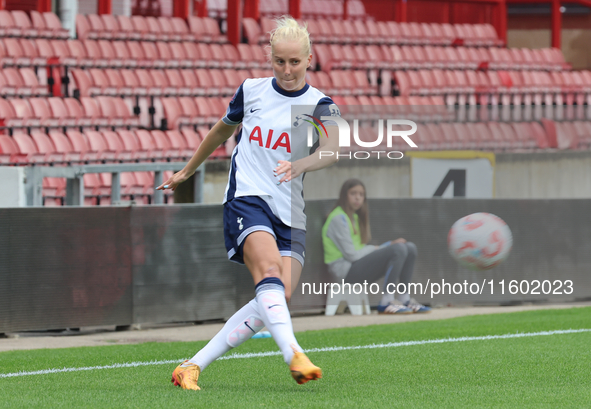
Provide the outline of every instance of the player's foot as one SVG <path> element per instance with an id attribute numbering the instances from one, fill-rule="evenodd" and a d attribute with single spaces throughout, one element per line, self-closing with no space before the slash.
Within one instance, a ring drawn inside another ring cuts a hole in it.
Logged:
<path id="1" fill-rule="evenodd" d="M 418 302 L 413 298 L 411 298 L 408 302 L 404 304 L 407 308 L 408 308 L 414 313 L 427 313 L 431 312 L 431 308 L 423 305 Z"/>
<path id="2" fill-rule="evenodd" d="M 197 385 L 198 378 L 201 370 L 198 365 L 190 363 L 187 359 L 173 371 L 171 381 L 175 386 L 179 386 L 183 389 L 192 390 L 198 390 L 202 389 Z"/>
<path id="3" fill-rule="evenodd" d="M 379 314 L 411 314 L 414 312 L 410 308 L 396 301 L 394 301 L 384 306 L 380 304 L 377 308 Z"/>
<path id="4" fill-rule="evenodd" d="M 322 378 L 322 369 L 312 364 L 308 357 L 302 352 L 297 351 L 294 347 L 294 355 L 291 361 L 290 366 L 291 375 L 295 379 L 298 384 L 303 384 L 311 380 L 314 380 Z"/>

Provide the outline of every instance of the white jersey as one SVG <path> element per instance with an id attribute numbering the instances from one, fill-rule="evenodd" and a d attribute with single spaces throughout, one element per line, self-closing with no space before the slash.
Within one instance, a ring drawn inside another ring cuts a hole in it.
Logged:
<path id="1" fill-rule="evenodd" d="M 306 221 L 304 211 L 303 186 L 303 174 L 288 182 L 276 185 L 283 175 L 275 177 L 273 171 L 279 160 L 292 162 L 311 154 L 305 126 L 298 127 L 299 123 L 296 117 L 305 114 L 319 119 L 324 116 L 340 114 L 333 101 L 318 90 L 306 84 L 301 90 L 294 92 L 287 92 L 277 85 L 275 77 L 257 79 L 247 79 L 237 90 L 222 121 L 230 126 L 242 123 L 242 129 L 231 157 L 231 167 L 224 197 L 224 203 L 236 197 L 249 196 L 260 196 L 269 206 L 275 215 L 286 225 L 294 228 L 305 229 Z M 317 143 L 319 135 L 315 132 L 312 142 Z M 301 129 L 292 134 L 292 125 Z"/>

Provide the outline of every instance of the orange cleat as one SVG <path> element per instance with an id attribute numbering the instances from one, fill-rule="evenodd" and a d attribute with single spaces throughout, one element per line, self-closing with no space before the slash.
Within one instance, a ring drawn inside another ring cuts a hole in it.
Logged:
<path id="1" fill-rule="evenodd" d="M 322 378 L 322 369 L 312 364 L 308 357 L 302 352 L 296 351 L 294 347 L 294 355 L 291 361 L 290 366 L 291 375 L 295 379 L 298 384 L 303 384 L 311 380 L 314 380 Z"/>
<path id="2" fill-rule="evenodd" d="M 198 390 L 202 389 L 197 385 L 198 378 L 201 370 L 198 365 L 190 363 L 188 366 L 182 366 L 190 361 L 186 360 L 176 368 L 173 372 L 171 381 L 175 386 L 179 386 L 183 389 L 190 390 Z"/>

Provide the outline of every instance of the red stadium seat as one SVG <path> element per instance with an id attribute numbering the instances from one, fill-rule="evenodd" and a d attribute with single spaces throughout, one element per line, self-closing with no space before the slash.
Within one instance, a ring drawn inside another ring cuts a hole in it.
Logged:
<path id="1" fill-rule="evenodd" d="M 178 100 L 178 108 L 180 111 L 178 118 L 178 126 L 179 128 L 184 125 L 193 125 L 191 126 L 203 125 L 205 122 L 205 118 L 201 116 L 196 104 L 194 98 L 188 97 L 179 97 Z"/>
<path id="2" fill-rule="evenodd" d="M 9 37 L 7 36 L 16 37 L 20 37 L 23 31 L 16 25 L 10 12 L 6 10 L 0 10 L 0 37 Z"/>
<path id="3" fill-rule="evenodd" d="M 87 15 L 87 19 L 92 31 L 97 33 L 97 39 L 112 40 L 114 32 L 108 29 L 104 25 L 103 20 L 100 15 L 94 14 Z"/>
<path id="4" fill-rule="evenodd" d="M 35 115 L 28 100 L 13 99 L 9 101 L 13 108 L 15 113 L 16 118 L 22 119 L 24 127 L 39 127 L 41 124 L 40 118 Z"/>
<path id="5" fill-rule="evenodd" d="M 205 95 L 205 89 L 199 85 L 199 81 L 196 75 L 194 70 L 180 70 L 180 74 L 186 87 L 190 90 L 190 95 L 197 96 L 201 96 Z"/>
<path id="6" fill-rule="evenodd" d="M 167 129 L 178 129 L 180 120 L 182 116 L 182 110 L 176 98 L 162 98 L 161 100 L 164 112 L 164 116 L 166 119 Z"/>
<path id="7" fill-rule="evenodd" d="M 31 21 L 25 12 L 21 10 L 12 10 L 12 16 L 16 29 L 20 30 L 20 34 L 22 37 L 33 38 L 39 37 L 41 33 L 32 25 Z"/>
<path id="8" fill-rule="evenodd" d="M 29 98 L 28 101 L 31 107 L 32 111 L 34 117 L 39 118 L 41 127 L 45 127 L 50 128 L 58 127 L 60 124 L 58 119 L 53 114 L 47 99 L 43 98 Z"/>
<path id="9" fill-rule="evenodd" d="M 179 41 L 185 41 L 194 42 L 198 40 L 194 34 L 190 32 L 186 22 L 182 18 L 176 17 L 172 17 L 172 24 L 173 30 L 176 34 L 181 37 Z"/>
<path id="10" fill-rule="evenodd" d="M 135 15 L 130 18 L 133 27 L 135 32 L 139 33 L 139 39 L 143 41 L 156 41 L 157 37 L 156 33 L 150 32 L 148 25 L 144 17 L 139 15 Z"/>
<path id="11" fill-rule="evenodd" d="M 47 99 L 47 101 L 50 107 L 52 114 L 57 120 L 59 126 L 66 127 L 73 127 L 77 125 L 76 120 L 74 116 L 70 114 L 66 105 L 63 98 L 55 97 L 51 97 Z"/>
<path id="12" fill-rule="evenodd" d="M 19 155 L 18 160 L 19 163 L 27 162 L 30 163 L 44 163 L 42 164 L 50 163 L 61 162 L 61 156 L 55 153 L 55 147 L 50 147 L 50 152 L 46 151 L 40 151 L 31 136 L 18 132 L 17 132 L 12 135 L 12 139 L 17 147 Z"/>
<path id="13" fill-rule="evenodd" d="M 169 41 L 169 35 L 165 32 L 162 31 L 162 28 L 158 22 L 157 18 L 153 16 L 145 16 L 145 20 L 148 27 L 149 32 L 155 34 L 156 38 L 156 41 Z"/>
<path id="14" fill-rule="evenodd" d="M 111 14 L 103 14 L 99 16 L 101 18 L 104 31 L 109 32 L 111 35 L 113 40 L 126 40 L 129 38 L 128 31 L 121 29 L 119 22 L 115 16 Z"/>
<path id="15" fill-rule="evenodd" d="M 88 97 L 81 97 L 80 100 L 82 106 L 84 110 L 84 117 L 89 118 L 92 124 L 99 127 L 104 127 L 109 125 L 109 119 L 105 117 L 101 111 L 100 107 L 98 103 L 97 99 Z"/>
<path id="16" fill-rule="evenodd" d="M 90 131 L 85 131 L 91 152 L 97 152 L 97 159 L 105 163 L 117 161 L 117 152 L 111 149 L 108 145 L 102 133 L 97 131 Z"/>
<path id="17" fill-rule="evenodd" d="M 155 148 L 162 153 L 163 157 L 166 158 L 176 159 L 180 158 L 180 154 L 179 150 L 172 147 L 169 139 L 167 135 L 163 131 L 157 130 L 152 130 L 151 133 L 153 140 L 155 144 Z"/>
<path id="18" fill-rule="evenodd" d="M 116 16 L 120 31 L 125 34 L 125 39 L 138 41 L 141 40 L 142 33 L 136 30 L 129 16 L 121 15 Z"/>
<path id="19" fill-rule="evenodd" d="M 184 138 L 185 138 L 187 147 L 193 150 L 194 152 L 198 148 L 202 140 L 200 135 L 196 132 L 193 130 L 188 128 L 184 128 L 184 129 L 180 131 Z"/>
<path id="20" fill-rule="evenodd" d="M 45 28 L 51 32 L 51 37 L 58 39 L 66 39 L 70 37 L 69 31 L 63 28 L 59 19 L 55 13 L 51 12 L 44 12 L 42 15 L 45 24 Z M 38 13 L 34 11 L 30 11 L 34 26 L 41 25 L 41 24 L 36 17 Z"/>
<path id="21" fill-rule="evenodd" d="M 184 80 L 179 71 L 175 69 L 166 69 L 164 71 L 169 87 L 174 90 L 174 94 L 178 95 L 185 96 L 191 95 L 191 89 L 185 85 Z"/>
<path id="22" fill-rule="evenodd" d="M 149 131 L 145 130 L 137 130 L 135 133 L 139 142 L 139 144 L 142 150 L 148 152 L 148 157 L 152 159 L 163 159 L 164 157 L 163 152 L 157 149 L 157 147 L 152 135 Z"/>
<path id="23" fill-rule="evenodd" d="M 52 142 L 56 152 L 64 156 L 62 160 L 70 164 L 81 163 L 83 154 L 75 150 L 70 141 L 65 134 L 61 132 L 56 130 L 51 130 L 48 135 L 37 133 L 38 134 L 33 133 L 32 136 L 35 140 L 38 146 L 40 144 L 39 140 L 47 138 Z"/>
<path id="24" fill-rule="evenodd" d="M 190 33 L 194 35 L 197 40 L 198 41 L 211 42 L 211 37 L 205 35 L 205 30 L 202 19 L 201 17 L 193 16 L 189 16 L 188 20 L 189 28 Z"/>
<path id="25" fill-rule="evenodd" d="M 116 152 L 116 160 L 123 162 L 128 162 L 132 160 L 132 152 L 127 150 L 120 137 L 119 134 L 113 131 L 103 131 L 102 134 L 105 141 L 109 150 Z"/>
<path id="26" fill-rule="evenodd" d="M 81 14 L 77 14 L 75 21 L 77 36 L 80 40 L 87 39 L 98 39 L 98 32 L 94 31 L 91 26 L 86 16 Z"/>
<path id="27" fill-rule="evenodd" d="M 74 119 L 76 123 L 76 125 L 81 127 L 94 125 L 93 121 L 90 117 L 86 116 L 84 109 L 80 102 L 76 99 L 72 98 L 64 98 L 63 101 L 68 111 L 70 117 Z"/>
<path id="28" fill-rule="evenodd" d="M 117 132 L 120 138 L 121 142 L 123 146 L 125 151 L 131 152 L 131 160 L 142 161 L 148 160 L 149 156 L 149 152 L 143 149 L 137 137 L 134 132 L 126 130 L 118 130 Z"/>
<path id="29" fill-rule="evenodd" d="M 160 31 L 167 36 L 169 41 L 179 42 L 183 40 L 181 36 L 173 29 L 173 25 L 172 21 L 170 17 L 161 16 L 157 18 L 157 22 L 160 28 Z"/>

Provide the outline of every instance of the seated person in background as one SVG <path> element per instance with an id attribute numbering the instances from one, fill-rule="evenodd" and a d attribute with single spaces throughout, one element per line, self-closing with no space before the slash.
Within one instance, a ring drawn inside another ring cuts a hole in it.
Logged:
<path id="1" fill-rule="evenodd" d="M 417 254 L 416 245 L 401 238 L 387 242 L 380 247 L 367 244 L 371 239 L 366 191 L 364 184 L 359 179 L 349 179 L 342 185 L 339 198 L 334 209 L 329 215 L 322 229 L 322 235 L 324 251 L 324 260 L 328 267 L 330 273 L 338 280 L 344 279 L 345 283 L 353 284 L 366 282 L 371 283 L 385 276 L 384 289 L 384 294 L 378 308 L 378 313 L 393 314 L 426 313 L 432 310 L 409 297 L 409 293 L 397 294 L 397 301 L 393 294 L 387 294 L 386 287 L 389 283 L 392 290 L 397 283 L 405 283 L 407 289 L 411 279 Z"/>

